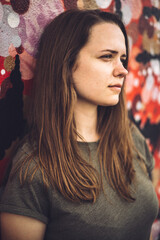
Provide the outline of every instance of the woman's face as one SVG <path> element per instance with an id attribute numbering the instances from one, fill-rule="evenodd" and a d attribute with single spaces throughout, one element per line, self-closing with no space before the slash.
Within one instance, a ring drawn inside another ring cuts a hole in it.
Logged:
<path id="1" fill-rule="evenodd" d="M 125 39 L 123 34 L 121 30 L 117 25 L 110 23 L 102 23 L 93 26 L 91 30 L 90 36 L 88 41 L 84 47 L 80 51 L 78 55 L 77 60 L 73 68 L 73 79 L 75 88 L 77 95 L 77 101 L 84 103 L 95 105 L 108 106 L 114 105 L 118 103 L 119 99 L 119 95 L 121 91 L 125 76 L 129 72 L 123 67 L 123 62 L 126 58 L 126 52 Z"/>

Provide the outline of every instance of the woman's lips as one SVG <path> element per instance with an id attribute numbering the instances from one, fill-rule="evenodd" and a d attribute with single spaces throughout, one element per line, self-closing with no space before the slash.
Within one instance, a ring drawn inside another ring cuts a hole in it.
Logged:
<path id="1" fill-rule="evenodd" d="M 112 85 L 107 86 L 112 90 L 117 91 L 121 91 L 122 85 L 120 84 L 116 84 Z"/>

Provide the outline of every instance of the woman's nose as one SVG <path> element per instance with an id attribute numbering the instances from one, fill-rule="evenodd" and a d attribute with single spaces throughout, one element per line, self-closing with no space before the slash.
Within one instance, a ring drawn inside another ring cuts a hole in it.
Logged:
<path id="1" fill-rule="evenodd" d="M 120 77 L 124 77 L 128 74 L 128 70 L 124 67 L 122 61 L 117 61 L 115 64 L 113 72 L 113 74 L 115 77 L 119 76 Z"/>

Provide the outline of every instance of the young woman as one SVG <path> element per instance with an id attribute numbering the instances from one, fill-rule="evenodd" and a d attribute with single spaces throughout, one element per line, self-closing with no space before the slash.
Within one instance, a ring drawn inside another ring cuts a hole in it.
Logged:
<path id="1" fill-rule="evenodd" d="M 33 100 L 29 122 L 30 131 L 28 136 L 26 137 L 13 160 L 12 170 L 0 204 L 2 240 L 62 240 L 66 239 L 73 240 L 148 240 L 150 236 L 151 226 L 157 214 L 158 208 L 158 202 L 149 176 L 153 167 L 153 160 L 144 139 L 136 128 L 129 122 L 125 106 L 125 99 L 124 86 L 127 73 L 128 51 L 128 42 L 124 25 L 116 15 L 98 10 L 70 10 L 59 15 L 45 29 L 40 41 L 35 75 Z"/>

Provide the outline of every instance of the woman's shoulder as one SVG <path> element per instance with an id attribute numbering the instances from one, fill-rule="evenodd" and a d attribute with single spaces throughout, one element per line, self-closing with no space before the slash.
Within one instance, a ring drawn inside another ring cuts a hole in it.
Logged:
<path id="1" fill-rule="evenodd" d="M 132 137 L 134 142 L 134 143 L 143 144 L 143 143 L 145 140 L 145 138 L 142 134 L 139 129 L 136 125 L 132 123 L 131 128 Z"/>
<path id="2" fill-rule="evenodd" d="M 33 146 L 29 141 L 27 138 L 26 140 L 22 140 L 17 147 L 15 151 L 14 155 L 12 159 L 12 165 L 16 164 L 17 162 L 21 162 L 32 154 L 34 150 Z"/>
<path id="3" fill-rule="evenodd" d="M 35 170 L 37 166 L 35 159 L 32 156 L 33 148 L 30 143 L 28 141 L 21 143 L 18 148 L 14 157 L 12 161 L 12 166 L 6 183 L 4 186 L 1 199 L 0 200 L 0 212 L 7 212 L 11 213 L 25 216 L 32 217 L 47 224 L 49 216 L 50 194 L 50 189 L 45 188 L 40 170 L 38 169 L 34 175 L 34 178 L 32 178 L 32 175 Z"/>
<path id="4" fill-rule="evenodd" d="M 12 176 L 19 175 L 20 173 L 25 176 L 26 175 L 28 180 L 28 176 L 31 174 L 25 174 L 30 172 L 32 172 L 37 168 L 38 158 L 36 157 L 35 150 L 36 149 L 34 144 L 33 144 L 28 140 L 24 140 L 26 141 L 22 141 L 17 148 L 11 162 L 11 170 L 10 175 Z M 40 173 L 39 168 L 34 176 L 37 176 L 39 179 Z"/>
<path id="5" fill-rule="evenodd" d="M 155 162 L 154 161 L 151 151 L 150 152 L 149 147 L 146 141 L 146 139 L 142 134 L 138 128 L 139 127 L 136 127 L 133 123 L 132 130 L 132 136 L 134 144 L 134 145 L 136 149 L 140 154 L 142 156 L 148 170 L 148 172 L 151 172 L 153 170 Z"/>

